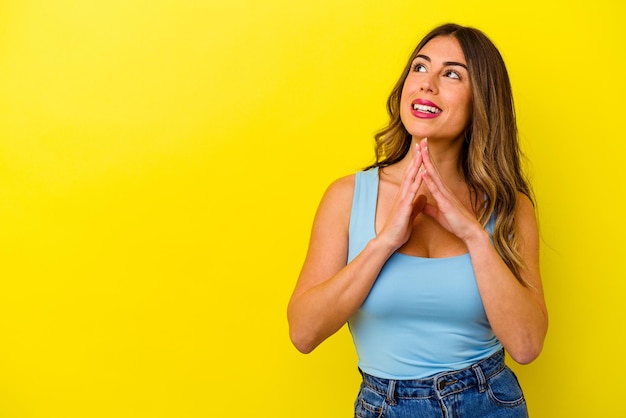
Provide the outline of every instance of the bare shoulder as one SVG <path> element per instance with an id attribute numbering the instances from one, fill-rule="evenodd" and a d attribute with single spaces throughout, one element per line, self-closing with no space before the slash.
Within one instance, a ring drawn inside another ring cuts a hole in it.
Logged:
<path id="1" fill-rule="evenodd" d="M 328 187 L 326 193 L 328 195 L 331 197 L 340 199 L 351 198 L 354 190 L 355 181 L 356 175 L 352 174 L 340 178 L 332 182 Z"/>
<path id="2" fill-rule="evenodd" d="M 340 178 L 332 182 L 326 190 L 323 197 L 318 210 L 318 215 L 325 213 L 345 214 L 349 216 L 354 190 L 356 174 L 352 174 Z"/>
<path id="3" fill-rule="evenodd" d="M 517 193 L 518 206 L 518 210 L 522 210 L 529 211 L 533 213 L 534 213 L 535 209 L 534 203 L 531 200 L 527 195 L 521 192 Z"/>
<path id="4" fill-rule="evenodd" d="M 537 223 L 535 207 L 533 203 L 530 198 L 526 195 L 520 192 L 518 192 L 517 206 L 515 216 L 518 224 L 521 230 L 524 231 L 528 229 L 536 231 L 537 229 Z"/>

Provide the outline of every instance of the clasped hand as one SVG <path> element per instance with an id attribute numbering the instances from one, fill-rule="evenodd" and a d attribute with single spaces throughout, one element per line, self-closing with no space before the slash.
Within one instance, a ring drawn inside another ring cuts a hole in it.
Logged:
<path id="1" fill-rule="evenodd" d="M 422 212 L 435 220 L 444 228 L 464 241 L 468 239 L 476 228 L 480 226 L 474 214 L 469 211 L 446 185 L 430 156 L 427 138 L 412 146 L 412 158 L 404 173 L 399 192 L 388 218 L 379 236 L 384 238 L 396 250 L 408 241 L 413 230 L 413 222 L 416 216 Z M 419 192 L 422 184 L 426 186 L 435 202 L 429 204 L 425 195 Z"/>

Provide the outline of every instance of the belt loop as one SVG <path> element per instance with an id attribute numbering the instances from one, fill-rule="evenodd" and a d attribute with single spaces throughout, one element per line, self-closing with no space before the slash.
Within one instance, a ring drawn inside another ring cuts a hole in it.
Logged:
<path id="1" fill-rule="evenodd" d="M 487 384 L 485 376 L 479 364 L 473 364 L 472 368 L 476 376 L 478 381 L 479 391 L 481 393 L 485 392 L 487 388 Z"/>
<path id="2" fill-rule="evenodd" d="M 396 405 L 395 394 L 396 385 L 397 381 L 393 379 L 390 379 L 388 385 L 386 399 L 388 404 L 391 405 Z"/>

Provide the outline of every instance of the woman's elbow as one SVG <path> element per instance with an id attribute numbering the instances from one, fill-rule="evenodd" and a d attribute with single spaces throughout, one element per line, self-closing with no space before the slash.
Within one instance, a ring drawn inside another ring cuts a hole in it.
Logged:
<path id="1" fill-rule="evenodd" d="M 545 339 L 547 335 L 548 325 L 547 314 L 543 320 L 538 326 L 528 329 L 524 332 L 519 334 L 515 342 L 511 341 L 509 343 L 505 348 L 510 357 L 519 364 L 524 365 L 531 363 L 539 357 L 543 349 Z"/>
<path id="2" fill-rule="evenodd" d="M 507 352 L 512 359 L 519 364 L 524 365 L 529 364 L 539 357 L 543 348 L 543 339 L 540 339 L 536 341 L 530 341 L 515 348 L 507 349 Z"/>
<path id="3" fill-rule="evenodd" d="M 294 327 L 290 327 L 289 333 L 290 339 L 295 348 L 300 352 L 304 354 L 309 354 L 315 349 L 317 345 L 312 338 L 306 335 L 302 332 L 297 332 Z"/>
<path id="4" fill-rule="evenodd" d="M 535 360 L 539 355 L 541 350 L 535 351 L 530 350 L 526 350 L 526 351 L 514 353 L 509 352 L 509 354 L 513 360 L 517 363 L 521 365 L 525 365 L 529 364 Z"/>

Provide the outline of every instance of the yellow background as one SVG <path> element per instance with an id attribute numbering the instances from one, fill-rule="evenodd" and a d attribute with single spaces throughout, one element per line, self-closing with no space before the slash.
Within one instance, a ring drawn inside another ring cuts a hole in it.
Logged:
<path id="1" fill-rule="evenodd" d="M 88 0 L 0 1 L 0 418 L 156 417 L 350 417 L 359 379 L 350 338 L 344 329 L 307 357 L 296 352 L 288 340 L 285 308 L 306 250 L 312 217 L 324 189 L 334 179 L 372 162 L 372 134 L 386 122 L 384 102 L 415 43 L 433 26 L 450 20 L 482 28 L 501 49 L 512 76 L 522 141 L 537 194 L 543 240 L 542 265 L 552 324 L 542 357 L 529 366 L 515 366 L 534 418 L 626 416 L 621 378 L 626 372 L 624 358 L 626 205 L 624 195 L 625 6 L 616 0 L 515 2 L 451 0 L 446 2 L 327 0 L 312 1 Z"/>

